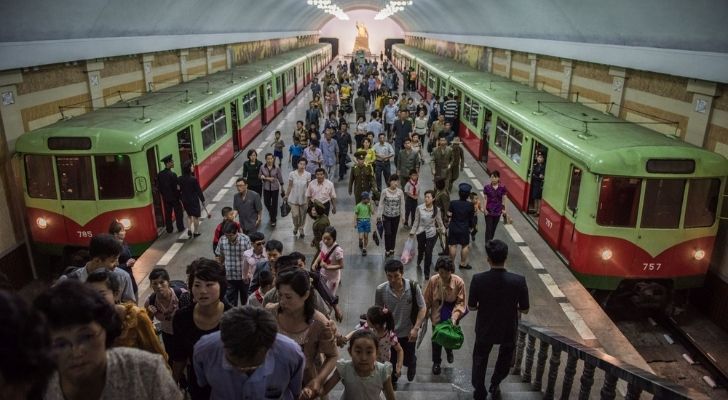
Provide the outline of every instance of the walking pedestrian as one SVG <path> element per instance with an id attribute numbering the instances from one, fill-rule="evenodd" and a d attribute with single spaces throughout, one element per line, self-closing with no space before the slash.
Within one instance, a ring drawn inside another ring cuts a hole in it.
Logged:
<path id="1" fill-rule="evenodd" d="M 321 249 L 312 264 L 312 269 L 319 272 L 321 279 L 323 279 L 330 293 L 335 297 L 341 280 L 341 273 L 344 267 L 344 249 L 336 242 L 337 236 L 336 230 L 332 225 L 325 228 L 319 247 Z"/>
<path id="2" fill-rule="evenodd" d="M 334 186 L 330 180 L 325 178 L 325 171 L 322 167 L 315 170 L 315 177 L 316 179 L 310 182 L 307 187 L 306 194 L 309 206 L 315 201 L 320 202 L 324 208 L 324 212 L 327 216 L 330 212 L 336 215 L 336 194 Z"/>
<path id="3" fill-rule="evenodd" d="M 431 171 L 433 175 L 433 178 L 436 182 L 439 177 L 445 180 L 445 187 L 449 187 L 449 181 L 451 178 L 451 168 L 453 165 L 453 158 L 452 151 L 448 146 L 448 141 L 444 138 L 439 138 L 437 148 L 433 150 L 431 160 Z"/>
<path id="4" fill-rule="evenodd" d="M 391 174 L 391 162 L 394 157 L 394 150 L 391 144 L 386 141 L 386 136 L 383 132 L 378 135 L 378 142 L 373 147 L 375 154 L 375 175 L 377 188 L 381 193 L 382 187 L 382 177 L 384 177 L 385 184 L 389 182 L 389 178 Z"/>
<path id="5" fill-rule="evenodd" d="M 373 169 L 365 163 L 366 152 L 360 150 L 355 153 L 356 163 L 352 168 L 348 188 L 349 195 L 354 195 L 356 205 L 362 200 L 362 193 L 371 191 L 375 198 L 377 198 L 379 193 L 377 190 L 374 176 Z M 366 139 L 364 143 L 368 143 Z"/>
<path id="6" fill-rule="evenodd" d="M 408 174 L 409 178 L 404 186 L 405 200 L 405 210 L 404 227 L 409 229 L 409 226 L 413 225 L 416 211 L 418 204 L 420 190 L 419 177 L 418 173 L 416 169 L 411 169 Z"/>
<path id="7" fill-rule="evenodd" d="M 461 146 L 461 142 L 459 137 L 455 137 L 452 141 L 450 147 L 452 154 L 452 164 L 450 172 L 450 177 L 448 183 L 448 191 L 452 192 L 452 186 L 454 182 L 456 182 L 459 177 L 459 173 L 464 169 L 464 152 Z"/>
<path id="8" fill-rule="evenodd" d="M 449 218 L 448 235 L 449 257 L 454 261 L 457 254 L 458 246 L 460 246 L 460 252 L 459 267 L 462 269 L 473 269 L 467 262 L 469 253 L 470 234 L 473 228 L 473 218 L 475 214 L 474 205 L 468 199 L 473 186 L 464 182 L 459 184 L 458 200 L 450 202 L 448 214 Z"/>
<path id="9" fill-rule="evenodd" d="M 233 202 L 233 208 L 237 213 L 240 227 L 243 233 L 247 234 L 256 230 L 260 224 L 262 217 L 262 206 L 259 193 L 249 189 L 248 178 L 242 177 L 237 179 L 236 186 L 238 192 L 235 196 Z M 257 173 L 255 178 L 258 178 Z"/>
<path id="10" fill-rule="evenodd" d="M 247 153 L 248 160 L 244 162 L 243 169 L 242 178 L 245 178 L 248 188 L 260 196 L 262 193 L 262 182 L 259 177 L 259 172 L 263 163 L 257 159 L 258 155 L 256 151 L 251 149 Z"/>
<path id="11" fill-rule="evenodd" d="M 320 149 L 318 148 L 319 144 L 318 140 L 309 140 L 309 146 L 305 148 L 303 153 L 303 157 L 307 159 L 308 163 L 307 162 L 306 170 L 313 175 L 318 168 L 323 168 L 323 155 Z"/>
<path id="12" fill-rule="evenodd" d="M 411 148 L 411 140 L 409 137 L 404 139 L 403 143 L 404 149 L 400 151 L 396 162 L 397 164 L 397 173 L 400 178 L 400 184 L 403 188 L 409 176 L 409 171 L 414 170 L 419 171 L 420 165 L 420 157 L 418 153 Z"/>
<path id="13" fill-rule="evenodd" d="M 434 203 L 434 193 L 431 189 L 424 193 L 424 203 L 418 206 L 416 211 L 414 221 L 410 233 L 410 237 L 416 237 L 418 245 L 417 268 L 419 270 L 424 259 L 424 264 L 423 271 L 425 280 L 429 279 L 433 250 L 439 234 L 444 234 L 445 230 L 441 217 L 442 213 Z"/>
<path id="14" fill-rule="evenodd" d="M 500 184 L 500 172 L 496 170 L 491 173 L 490 179 L 490 183 L 484 187 L 484 193 L 486 202 L 485 209 L 485 221 L 486 225 L 485 240 L 486 244 L 494 238 L 496 228 L 501 217 L 505 210 L 504 198 L 507 192 L 505 186 Z"/>
<path id="15" fill-rule="evenodd" d="M 338 157 L 339 169 L 338 176 L 340 181 L 344 180 L 348 168 L 348 164 L 351 160 L 348 154 L 353 153 L 353 145 L 351 135 L 348 130 L 349 125 L 345 122 L 341 122 L 339 126 L 339 130 L 334 137 L 338 145 Z"/>
<path id="16" fill-rule="evenodd" d="M 470 310 L 477 311 L 475 331 L 476 338 L 474 347 L 471 382 L 475 390 L 474 400 L 485 400 L 489 391 L 493 398 L 500 398 L 500 383 L 508 374 L 513 358 L 519 315 L 529 313 L 529 297 L 527 283 L 523 276 L 506 271 L 505 265 L 508 254 L 508 246 L 498 239 L 489 242 L 486 246 L 487 259 L 491 267 L 489 271 L 474 275 L 469 288 L 468 306 Z M 485 379 L 489 355 L 492 347 L 499 344 L 499 352 L 488 392 L 486 392 Z"/>
<path id="17" fill-rule="evenodd" d="M 244 252 L 253 248 L 251 242 L 247 235 L 238 232 L 237 227 L 230 221 L 225 221 L 222 229 L 223 235 L 220 239 L 215 254 L 218 262 L 224 266 L 225 273 L 227 280 L 227 291 L 225 295 L 227 302 L 233 306 L 237 306 L 239 298 L 243 306 L 247 300 L 250 279 L 249 276 L 251 275 L 250 266 L 246 266 Z"/>
<path id="18" fill-rule="evenodd" d="M 110 225 L 108 232 L 111 235 L 121 244 L 122 249 L 119 255 L 117 265 L 118 268 L 124 271 L 129 275 L 134 295 L 138 297 L 138 287 L 135 279 L 134 278 L 132 269 L 136 262 L 136 259 L 132 257 L 132 254 L 129 245 L 125 242 L 126 230 L 123 224 L 116 220 L 113 220 Z"/>
<path id="19" fill-rule="evenodd" d="M 323 167 L 325 168 L 328 177 L 333 177 L 334 167 L 338 164 L 340 155 L 339 150 L 339 146 L 336 139 L 333 138 L 334 128 L 328 127 L 325 131 L 324 139 L 320 142 L 323 159 Z"/>
<path id="20" fill-rule="evenodd" d="M 200 237 L 199 228 L 201 213 L 200 203 L 205 204 L 205 198 L 198 181 L 194 174 L 194 166 L 191 160 L 186 160 L 182 166 L 182 175 L 178 181 L 180 189 L 180 197 L 185 211 L 188 217 L 188 237 Z"/>
<path id="21" fill-rule="evenodd" d="M 294 227 L 293 232 L 294 236 L 298 235 L 301 239 L 305 236 L 304 231 L 308 202 L 306 198 L 306 192 L 308 185 L 311 181 L 311 174 L 305 170 L 307 159 L 300 159 L 297 164 L 297 169 L 289 173 L 287 189 L 285 193 L 284 201 L 287 201 L 291 209 L 291 214 Z"/>
<path id="22" fill-rule="evenodd" d="M 165 169 L 158 174 L 157 179 L 157 183 L 164 205 L 164 215 L 167 233 L 172 233 L 173 229 L 173 211 L 174 213 L 174 218 L 178 232 L 182 233 L 185 230 L 183 218 L 183 208 L 180 199 L 180 193 L 178 177 L 172 169 L 174 166 L 174 161 L 172 155 L 168 155 L 161 160 L 165 165 Z"/>
<path id="23" fill-rule="evenodd" d="M 281 168 L 275 165 L 275 158 L 273 154 L 269 153 L 265 155 L 265 164 L 262 165 L 259 172 L 259 177 L 262 182 L 263 197 L 264 203 L 269 215 L 271 227 L 275 227 L 277 222 L 279 193 L 281 193 L 281 186 L 283 183 Z"/>
<path id="24" fill-rule="evenodd" d="M 409 118 L 409 113 L 406 109 L 399 112 L 399 119 L 394 122 L 393 127 L 395 158 L 397 158 L 402 148 L 404 147 L 405 139 L 409 139 L 413 131 L 412 121 Z"/>
<path id="25" fill-rule="evenodd" d="M 399 178 L 397 173 L 389 177 L 389 186 L 381 192 L 380 201 L 377 214 L 378 216 L 377 220 L 382 222 L 384 227 L 383 236 L 385 247 L 385 257 L 393 256 L 396 242 L 396 238 L 400 221 L 403 218 L 405 206 L 405 197 L 403 192 L 399 186 Z"/>

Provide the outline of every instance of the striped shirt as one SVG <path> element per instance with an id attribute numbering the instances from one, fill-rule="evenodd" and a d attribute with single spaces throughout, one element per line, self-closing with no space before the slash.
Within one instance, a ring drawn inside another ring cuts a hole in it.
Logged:
<path id="1" fill-rule="evenodd" d="M 395 331 L 398 337 L 407 337 L 413 326 L 411 319 L 412 303 L 412 295 L 410 281 L 409 279 L 404 279 L 404 289 L 402 295 L 398 297 L 391 288 L 389 282 L 382 283 L 377 288 L 375 294 L 375 305 L 385 307 L 391 311 L 395 322 Z M 416 292 L 415 296 L 417 304 L 421 309 L 425 307 L 425 301 L 420 287 L 416 285 Z"/>
<path id="2" fill-rule="evenodd" d="M 444 112 L 443 113 L 446 119 L 454 119 L 456 116 L 458 105 L 456 101 L 454 100 L 448 100 L 444 102 L 443 108 Z"/>
<path id="3" fill-rule="evenodd" d="M 220 239 L 218 246 L 215 252 L 216 255 L 223 257 L 223 262 L 228 280 L 243 280 L 244 258 L 244 252 L 252 248 L 251 242 L 247 235 L 238 233 L 236 242 L 234 244 L 230 243 L 227 237 L 223 235 Z"/>

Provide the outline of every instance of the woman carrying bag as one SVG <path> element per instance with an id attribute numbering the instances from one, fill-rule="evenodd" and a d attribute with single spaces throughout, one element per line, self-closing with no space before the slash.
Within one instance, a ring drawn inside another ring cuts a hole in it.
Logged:
<path id="1" fill-rule="evenodd" d="M 443 346 L 435 340 L 439 324 L 448 324 L 444 328 L 456 327 L 451 331 L 459 331 L 459 320 L 467 313 L 465 284 L 462 278 L 454 274 L 455 270 L 454 264 L 449 257 L 443 256 L 438 259 L 435 265 L 435 274 L 428 281 L 424 293 L 426 307 L 433 327 L 432 356 L 433 365 L 432 370 L 433 375 L 439 375 L 441 371 L 441 355 Z M 454 363 L 454 355 L 452 349 L 445 348 L 448 363 Z"/>

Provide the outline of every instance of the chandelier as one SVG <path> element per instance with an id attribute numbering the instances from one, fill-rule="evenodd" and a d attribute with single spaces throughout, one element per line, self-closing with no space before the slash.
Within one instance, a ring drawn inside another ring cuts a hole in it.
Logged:
<path id="1" fill-rule="evenodd" d="M 413 0 L 390 0 L 385 7 L 381 9 L 375 17 L 376 20 L 380 20 L 385 19 L 398 12 L 405 10 L 405 6 L 410 6 L 413 4 Z"/>
<path id="2" fill-rule="evenodd" d="M 333 4 L 331 0 L 307 0 L 307 4 L 310 5 L 315 6 L 325 12 L 333 15 L 337 18 L 341 20 L 349 20 L 348 16 L 337 4 Z"/>

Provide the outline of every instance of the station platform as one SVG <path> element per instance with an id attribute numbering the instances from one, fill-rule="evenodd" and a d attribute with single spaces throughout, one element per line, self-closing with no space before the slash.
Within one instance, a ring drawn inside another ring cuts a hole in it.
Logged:
<path id="1" fill-rule="evenodd" d="M 652 373 L 650 367 L 563 263 L 523 216 L 514 208 L 509 206 L 508 211 L 513 224 L 497 226 L 496 237 L 509 245 L 508 270 L 525 276 L 528 283 L 531 305 L 530 312 L 522 317 L 526 320 L 596 349 Z M 151 292 L 147 274 L 158 265 L 167 268 L 172 279 L 186 280 L 185 269 L 195 259 L 202 257 L 213 258 L 212 241 L 214 229 L 221 220 L 220 211 L 223 206 L 232 206 L 233 197 L 237 192 L 233 184 L 241 173 L 245 156 L 243 151 L 204 192 L 211 218 L 202 220 L 200 237 L 188 239 L 186 233 L 163 234 L 138 260 L 134 267 L 134 277 L 139 284 L 139 296 L 141 305 Z M 376 285 L 386 281 L 383 265 L 385 259 L 383 246 L 377 247 L 370 241 L 367 256 L 360 256 L 353 215 L 354 199 L 347 194 L 348 180 L 338 181 L 334 178 L 337 195 L 337 213 L 330 216 L 331 224 L 338 230 L 338 242 L 344 250 L 345 261 L 339 293 L 344 319 L 339 325 L 340 332 L 347 333 L 358 323 L 359 316 L 373 304 Z M 440 382 L 455 391 L 466 393 L 470 390 L 471 355 L 475 340 L 474 334 L 475 314 L 465 317 L 461 324 L 465 337 L 463 348 L 455 352 L 455 363 L 442 365 L 443 373 L 436 377 L 431 375 L 431 349 L 429 340 L 424 341 L 418 351 L 418 375 L 415 382 L 426 383 Z M 303 120 L 311 92 L 306 88 L 286 109 L 269 124 L 247 148 L 257 149 L 260 157 L 271 150 L 273 131 L 280 130 L 287 147 L 297 120 Z M 281 240 L 285 254 L 295 250 L 306 254 L 309 263 L 315 255 L 310 243 L 312 237 L 311 222 L 307 221 L 306 238 L 294 238 L 291 217 L 278 218 L 277 226 L 272 229 L 265 209 L 260 229 L 267 239 Z M 482 217 L 478 220 L 478 233 L 471 249 L 469 263 L 474 269 L 456 271 L 465 281 L 468 288 L 473 275 L 488 269 L 485 252 L 484 221 Z M 470 182 L 479 193 L 488 180 L 484 168 L 466 151 L 465 168 L 457 182 Z M 412 261 L 405 268 L 405 277 L 423 283 L 423 276 Z M 426 163 L 419 174 L 424 190 L 431 188 L 432 176 Z M 395 256 L 399 255 L 409 233 L 401 226 Z M 407 389 L 406 379 L 400 379 L 400 390 Z M 284 162 L 284 181 L 291 168 Z M 496 352 L 492 352 L 489 366 L 494 366 Z M 342 357 L 348 357 L 342 348 Z M 596 389 L 591 395 L 598 396 Z"/>

